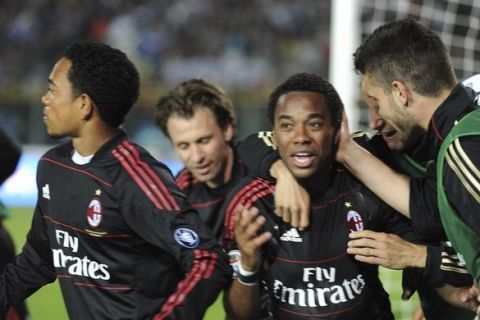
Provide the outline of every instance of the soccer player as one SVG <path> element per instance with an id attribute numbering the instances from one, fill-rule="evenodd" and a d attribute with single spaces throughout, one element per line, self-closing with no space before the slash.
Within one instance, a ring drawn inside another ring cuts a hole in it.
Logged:
<path id="1" fill-rule="evenodd" d="M 394 233 L 410 239 L 413 235 L 405 220 L 377 198 L 334 160 L 343 107 L 339 96 L 329 83 L 315 74 L 295 74 L 284 82 L 271 94 L 268 105 L 268 115 L 273 124 L 274 140 L 281 159 L 303 187 L 310 193 L 312 210 L 310 227 L 304 231 L 298 231 L 276 217 L 273 196 L 275 189 L 273 182 L 257 177 L 247 178 L 234 189 L 227 202 L 226 213 L 228 218 L 234 225 L 240 256 L 239 272 L 226 297 L 226 309 L 231 316 L 246 319 L 253 319 L 268 310 L 275 319 L 334 317 L 341 319 L 392 319 L 388 297 L 379 280 L 377 266 L 360 263 L 346 253 L 349 232 L 369 229 Z M 262 305 L 259 297 L 263 291 L 268 292 L 270 304 Z M 254 207 L 259 209 L 236 211 L 238 204 L 245 209 Z"/>
<path id="2" fill-rule="evenodd" d="M 7 265 L 0 279 L 0 315 L 4 314 L 7 307 L 25 298 L 42 286 L 58 278 L 70 319 L 202 319 L 204 312 L 231 279 L 231 271 L 227 258 L 209 230 L 178 189 L 168 168 L 154 159 L 143 148 L 130 142 L 120 126 L 138 97 L 139 89 L 139 76 L 137 70 L 123 52 L 100 43 L 85 42 L 71 45 L 53 68 L 49 78 L 48 90 L 42 98 L 44 120 L 49 135 L 53 137 L 70 137 L 71 140 L 51 149 L 40 158 L 37 171 L 38 199 L 31 228 L 22 251 L 12 264 Z"/>
<path id="3" fill-rule="evenodd" d="M 241 156 L 237 155 L 234 139 L 235 113 L 232 101 L 221 87 L 201 79 L 191 79 L 181 83 L 160 98 L 156 106 L 155 119 L 156 124 L 160 129 L 171 141 L 179 157 L 186 167 L 178 173 L 176 180 L 179 187 L 187 196 L 193 207 L 197 209 L 201 217 L 214 232 L 216 238 L 222 241 L 227 247 L 234 241 L 230 234 L 225 232 L 225 222 L 223 216 L 218 216 L 227 194 L 235 185 L 241 179 L 247 175 L 248 171 L 241 158 L 249 157 L 249 151 L 245 150 Z M 277 200 L 286 213 L 294 207 L 300 210 L 308 210 L 308 202 L 304 201 L 305 207 L 299 200 L 306 198 L 302 190 L 280 161 L 271 165 L 272 174 L 276 176 L 282 192 L 290 197 L 279 196 Z M 295 221 L 294 224 L 300 226 L 304 221 Z"/>
<path id="4" fill-rule="evenodd" d="M 362 92 L 375 103 L 377 115 L 392 129 L 385 135 L 386 141 L 395 139 L 401 141 L 403 148 L 413 155 L 416 161 L 427 163 L 425 176 L 416 178 L 398 174 L 362 148 L 351 139 L 345 126 L 337 158 L 356 176 L 385 201 L 411 219 L 416 233 L 424 239 L 434 238 L 445 231 L 454 248 L 463 255 L 467 269 L 478 282 L 480 278 L 480 224 L 478 188 L 478 166 L 480 159 L 478 148 L 480 141 L 476 117 L 478 113 L 474 91 L 457 82 L 446 48 L 437 35 L 416 21 L 408 19 L 385 24 L 374 31 L 362 44 L 354 54 L 355 69 L 362 74 Z"/>
<path id="5" fill-rule="evenodd" d="M 380 159 L 396 170 L 412 177 L 424 177 L 427 163 L 421 161 L 416 162 L 413 155 L 406 150 L 403 141 L 396 136 L 391 134 L 396 131 L 378 116 L 376 101 L 364 95 L 364 100 L 370 108 L 370 127 L 379 133 L 368 140 L 368 145 L 374 145 L 378 148 L 384 148 L 381 152 L 375 153 Z M 377 233 L 369 231 L 364 231 L 351 234 L 352 241 L 349 242 L 348 252 L 355 255 L 360 261 L 379 264 L 388 267 L 410 250 L 407 242 L 392 235 Z M 421 315 L 428 319 L 443 319 L 448 320 L 453 318 L 469 320 L 474 318 L 473 312 L 443 302 L 431 283 L 426 282 L 424 278 L 418 277 L 404 282 L 404 288 L 407 283 L 408 290 L 417 289 L 423 311 Z M 461 274 L 466 272 L 463 261 L 448 243 L 442 242 L 442 236 L 434 240 L 430 240 L 429 244 L 437 244 L 433 246 L 428 246 L 429 251 L 442 251 L 435 253 L 431 252 L 431 259 L 440 260 L 441 269 Z M 464 85 L 480 90 L 480 78 L 478 75 L 462 81 Z"/>
<path id="6" fill-rule="evenodd" d="M 0 127 L 0 163 L 2 164 L 0 167 L 0 186 L 14 173 L 21 155 L 21 152 L 19 148 L 5 132 Z M 15 258 L 15 249 L 13 241 L 8 231 L 3 224 L 3 220 L 8 217 L 8 210 L 0 201 L 0 273 L 4 268 L 5 266 Z M 28 315 L 28 313 L 25 302 L 21 301 L 15 306 L 10 308 L 7 316 L 7 320 L 26 319 Z"/>

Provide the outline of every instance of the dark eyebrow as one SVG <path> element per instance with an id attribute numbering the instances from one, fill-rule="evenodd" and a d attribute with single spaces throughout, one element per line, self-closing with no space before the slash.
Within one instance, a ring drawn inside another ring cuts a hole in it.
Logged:
<path id="1" fill-rule="evenodd" d="M 317 118 L 326 119 L 326 116 L 324 114 L 314 113 L 309 115 L 309 119 Z"/>
<path id="2" fill-rule="evenodd" d="M 277 118 L 279 118 L 279 120 L 287 119 L 291 119 L 293 117 L 286 115 L 281 115 Z"/>

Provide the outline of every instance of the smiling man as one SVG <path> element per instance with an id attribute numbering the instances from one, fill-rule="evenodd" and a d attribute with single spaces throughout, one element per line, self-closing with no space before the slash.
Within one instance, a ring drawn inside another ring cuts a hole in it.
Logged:
<path id="1" fill-rule="evenodd" d="M 367 98 L 375 107 L 376 114 L 389 131 L 382 130 L 388 143 L 401 147 L 418 161 L 427 164 L 425 176 L 409 177 L 398 174 L 356 144 L 345 129 L 337 159 L 344 163 L 348 169 L 385 201 L 411 219 L 417 235 L 424 239 L 432 239 L 443 235 L 444 230 L 455 249 L 465 257 L 467 270 L 480 281 L 480 232 L 479 161 L 480 133 L 475 91 L 458 83 L 447 50 L 439 37 L 433 32 L 414 20 L 402 20 L 392 22 L 379 27 L 363 42 L 354 55 L 355 68 L 362 76 L 362 89 Z M 385 188 L 386 180 L 390 188 Z"/>
<path id="2" fill-rule="evenodd" d="M 337 319 L 393 319 L 388 298 L 378 277 L 377 266 L 361 263 L 346 253 L 350 232 L 364 230 L 387 231 L 409 238 L 413 236 L 405 220 L 382 202 L 334 160 L 343 108 L 342 102 L 332 85 L 314 74 L 303 73 L 293 75 L 284 82 L 271 94 L 268 105 L 268 114 L 273 126 L 273 135 L 281 160 L 299 183 L 310 193 L 312 213 L 310 227 L 304 231 L 299 231 L 276 216 L 273 198 L 275 187 L 274 182 L 257 177 L 250 177 L 241 182 L 229 196 L 225 210 L 227 217 L 234 228 L 240 256 L 239 272 L 226 297 L 226 310 L 233 318 L 246 319 L 257 319 L 262 316 L 277 319 L 291 319 L 296 316 L 305 319 L 329 318 L 333 316 Z M 238 211 L 239 205 L 245 209 Z"/>

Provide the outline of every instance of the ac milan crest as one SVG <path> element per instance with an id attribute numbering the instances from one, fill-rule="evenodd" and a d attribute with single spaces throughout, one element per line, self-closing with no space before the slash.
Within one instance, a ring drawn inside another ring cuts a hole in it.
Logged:
<path id="1" fill-rule="evenodd" d="M 358 212 L 351 210 L 347 213 L 347 224 L 351 232 L 359 231 L 363 231 L 364 229 L 364 224 L 363 220 L 361 216 Z"/>
<path id="2" fill-rule="evenodd" d="M 92 199 L 88 207 L 87 212 L 87 220 L 90 226 L 93 227 L 98 227 L 103 219 L 103 215 L 102 206 L 98 198 L 93 198 L 95 199 Z"/>

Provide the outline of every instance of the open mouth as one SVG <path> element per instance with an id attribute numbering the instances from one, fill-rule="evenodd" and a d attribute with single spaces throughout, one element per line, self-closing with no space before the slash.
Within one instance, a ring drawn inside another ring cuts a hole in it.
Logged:
<path id="1" fill-rule="evenodd" d="M 298 152 L 293 154 L 292 155 L 293 162 L 297 167 L 301 168 L 305 168 L 311 166 L 313 162 L 317 155 L 318 154 L 307 152 Z"/>

